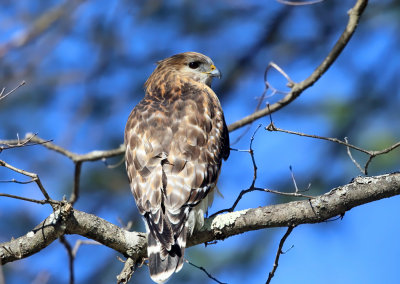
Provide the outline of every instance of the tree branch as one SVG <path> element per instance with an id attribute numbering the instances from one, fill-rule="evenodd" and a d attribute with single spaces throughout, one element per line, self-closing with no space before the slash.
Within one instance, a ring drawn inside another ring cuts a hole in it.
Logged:
<path id="1" fill-rule="evenodd" d="M 238 211 L 219 215 L 206 219 L 203 228 L 196 232 L 188 239 L 188 247 L 217 240 L 223 240 L 229 237 L 249 231 L 274 227 L 284 227 L 309 223 L 318 223 L 342 214 L 354 207 L 374 201 L 400 194 L 400 172 L 373 177 L 358 177 L 348 184 L 333 189 L 329 192 L 310 200 L 305 200 Z M 27 257 L 39 251 L 64 234 L 77 234 L 92 239 L 121 253 L 127 257 L 131 257 L 135 263 L 139 263 L 146 255 L 147 246 L 145 233 L 129 232 L 96 216 L 72 208 L 71 203 L 65 203 L 31 231 L 23 236 L 0 245 L 0 260 L 3 264 Z"/>
<path id="2" fill-rule="evenodd" d="M 285 253 L 282 250 L 284 244 L 286 240 L 296 226 L 292 225 L 290 226 L 289 226 L 286 232 L 282 238 L 281 238 L 276 255 L 272 270 L 271 271 L 268 276 L 268 278 L 266 282 L 266 284 L 269 284 L 274 276 L 279 264 L 280 255 Z"/>
<path id="3" fill-rule="evenodd" d="M 345 29 L 329 53 L 322 62 L 313 72 L 309 77 L 299 83 L 290 83 L 289 86 L 291 89 L 287 95 L 277 102 L 264 109 L 258 111 L 233 123 L 228 126 L 229 131 L 233 131 L 246 125 L 258 119 L 276 111 L 282 108 L 290 103 L 300 96 L 301 93 L 311 86 L 325 73 L 338 57 L 351 38 L 358 24 L 360 18 L 369 0 L 358 0 L 353 8 L 348 12 L 349 18 L 347 25 Z"/>
<path id="4" fill-rule="evenodd" d="M 336 138 L 325 137 L 316 135 L 312 135 L 299 132 L 277 128 L 271 119 L 271 122 L 265 129 L 272 132 L 274 131 L 286 133 L 295 135 L 328 141 L 336 143 L 343 145 L 347 147 L 347 152 L 349 156 L 352 161 L 360 170 L 364 175 L 368 175 L 368 167 L 372 159 L 380 155 L 386 154 L 400 147 L 400 141 L 382 150 L 367 150 L 348 143 L 347 137 L 344 138 L 344 141 Z M 350 152 L 350 148 L 358 151 L 368 155 L 368 159 L 363 168 L 355 161 Z"/>
<path id="5" fill-rule="evenodd" d="M 124 154 L 125 150 L 125 146 L 122 144 L 119 148 L 108 150 L 101 151 L 99 150 L 92 151 L 85 154 L 80 154 L 74 153 L 52 143 L 37 136 L 32 137 L 33 134 L 27 133 L 25 139 L 30 139 L 30 141 L 36 143 L 40 144 L 49 149 L 59 153 L 67 157 L 76 163 L 80 162 L 89 161 L 95 161 L 113 157 Z M 3 141 L 9 143 L 13 141 Z"/>

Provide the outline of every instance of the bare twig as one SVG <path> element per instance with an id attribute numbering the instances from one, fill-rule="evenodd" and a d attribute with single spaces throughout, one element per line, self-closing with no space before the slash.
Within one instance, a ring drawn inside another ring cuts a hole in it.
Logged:
<path id="1" fill-rule="evenodd" d="M 294 225 L 290 225 L 287 230 L 286 232 L 280 241 L 276 255 L 272 270 L 271 271 L 266 282 L 266 284 L 269 284 L 274 276 L 275 273 L 278 267 L 280 255 L 285 253 L 282 250 L 284 244 L 286 240 L 291 233 L 295 227 Z"/>
<path id="2" fill-rule="evenodd" d="M 39 143 L 45 147 L 49 149 L 59 153 L 67 157 L 76 163 L 79 162 L 92 161 L 96 161 L 112 157 L 121 155 L 125 153 L 125 147 L 122 143 L 119 148 L 109 150 L 101 151 L 97 150 L 89 152 L 85 154 L 77 154 L 67 150 L 64 148 L 47 141 L 37 136 L 31 138 L 31 141 Z M 26 138 L 30 138 L 32 134 L 26 134 Z"/>
<path id="3" fill-rule="evenodd" d="M 40 35 L 53 26 L 54 23 L 59 20 L 65 15 L 70 15 L 75 7 L 80 1 L 65 1 L 53 9 L 52 8 L 45 12 L 28 26 L 29 28 L 21 32 L 17 33 L 7 42 L 1 45 L 0 46 L 0 58 L 4 56 L 12 49 L 21 47 L 27 44 L 38 37 Z"/>
<path id="4" fill-rule="evenodd" d="M 112 169 L 116 168 L 123 164 L 125 160 L 125 156 L 123 156 L 122 159 L 120 159 L 117 163 L 113 164 L 110 164 L 108 163 L 106 158 L 103 158 L 102 160 L 106 166 L 107 168 Z"/>
<path id="5" fill-rule="evenodd" d="M 82 163 L 83 162 L 79 161 L 75 163 L 74 182 L 73 191 L 70 197 L 70 201 L 73 205 L 76 202 L 79 196 L 80 175 L 81 173 Z"/>
<path id="6" fill-rule="evenodd" d="M 269 131 L 276 131 L 295 135 L 312 138 L 329 141 L 340 144 L 366 154 L 369 156 L 369 157 L 364 167 L 365 168 L 361 170 L 364 174 L 368 174 L 368 167 L 373 158 L 380 155 L 388 153 L 399 147 L 400 147 L 400 142 L 398 142 L 385 149 L 377 151 L 369 150 L 364 149 L 351 144 L 347 143 L 347 138 L 345 138 L 345 141 L 336 138 L 332 138 L 315 135 L 306 134 L 304 133 L 287 130 L 281 129 L 276 127 L 272 121 L 265 129 Z M 350 154 L 350 157 L 354 163 L 355 161 Z M 349 149 L 348 152 L 349 154 Z M 357 161 L 356 164 L 357 166 Z"/>
<path id="7" fill-rule="evenodd" d="M 279 0 L 275 0 L 278 2 L 286 5 L 295 6 L 299 6 L 310 5 L 322 2 L 325 0 L 317 0 L 303 1 L 293 2 L 295 1 Z"/>
<path id="8" fill-rule="evenodd" d="M 0 93 L 0 101 L 5 98 L 9 95 L 16 91 L 19 88 L 24 85 L 25 85 L 25 83 L 27 82 L 23 81 L 13 89 L 10 91 L 4 94 L 5 90 L 5 88 L 2 89 Z"/>
<path id="9" fill-rule="evenodd" d="M 0 180 L 0 183 L 11 183 L 24 184 L 28 184 L 34 182 L 33 180 L 24 181 L 14 180 L 16 179 L 12 179 L 10 180 Z"/>
<path id="10" fill-rule="evenodd" d="M 291 86 L 291 90 L 287 95 L 277 102 L 271 105 L 270 108 L 265 108 L 239 120 L 229 125 L 229 131 L 233 131 L 246 125 L 272 112 L 279 110 L 293 101 L 302 94 L 302 92 L 314 84 L 329 68 L 335 61 L 350 40 L 357 26 L 361 16 L 369 0 L 358 0 L 353 8 L 349 12 L 349 19 L 347 25 L 334 46 L 330 51 L 323 61 L 312 73 L 309 77 L 299 83 L 295 83 Z"/>
<path id="11" fill-rule="evenodd" d="M 242 150 L 232 149 L 230 150 L 235 150 L 241 152 L 247 152 L 250 154 L 253 166 L 253 179 L 251 184 L 249 188 L 245 190 L 242 190 L 232 206 L 231 207 L 227 209 L 221 210 L 211 215 L 210 217 L 217 215 L 224 212 L 233 212 L 233 211 L 236 207 L 238 203 L 241 199 L 244 194 L 251 192 L 255 190 L 259 190 L 254 187 L 257 177 L 257 167 L 254 156 L 254 151 L 252 147 L 255 136 L 258 130 L 262 125 L 263 124 L 259 124 L 255 131 L 250 139 L 250 141 L 249 150 Z"/>
<path id="12" fill-rule="evenodd" d="M 72 253 L 73 257 L 75 258 L 79 249 L 81 245 L 85 244 L 86 245 L 100 245 L 100 243 L 96 241 L 90 240 L 77 240 L 73 248 Z"/>
<path id="13" fill-rule="evenodd" d="M 74 260 L 75 256 L 74 256 L 72 248 L 68 241 L 66 239 L 64 235 L 62 235 L 59 237 L 59 241 L 63 244 L 67 251 L 69 260 L 69 272 L 70 278 L 69 282 L 70 284 L 74 284 L 75 280 L 74 282 Z"/>
<path id="14" fill-rule="evenodd" d="M 275 194 L 279 195 L 295 197 L 301 197 L 310 199 L 314 199 L 315 197 L 316 196 L 311 196 L 302 194 L 298 192 L 284 192 L 270 189 L 262 188 L 254 188 L 254 190 L 259 191 L 261 191 Z"/>
<path id="15" fill-rule="evenodd" d="M 22 140 L 19 139 L 18 134 L 17 135 L 17 139 L 13 140 L 0 140 L 0 145 L 4 145 L 5 146 L 0 146 L 0 153 L 4 150 L 14 148 L 32 146 L 47 143 L 53 141 L 51 140 L 43 140 L 43 142 L 34 142 L 30 141 L 38 134 L 36 133 L 34 134 L 30 134 L 30 136 L 29 137 Z"/>
<path id="16" fill-rule="evenodd" d="M 346 146 L 347 149 L 347 153 L 352 162 L 356 165 L 356 166 L 364 175 L 366 174 L 365 169 L 363 169 L 359 163 L 354 159 L 351 153 L 350 148 L 349 146 Z M 348 142 L 348 140 L 346 136 L 344 139 L 344 140 L 347 144 Z"/>
<path id="17" fill-rule="evenodd" d="M 88 153 L 84 154 L 77 154 L 69 151 L 64 148 L 54 144 L 47 140 L 42 139 L 35 134 L 28 133 L 24 140 L 6 140 L 0 141 L 0 145 L 1 144 L 7 145 L 7 147 L 20 147 L 29 145 L 33 145 L 32 143 L 40 144 L 49 149 L 57 152 L 67 157 L 72 160 L 75 164 L 74 183 L 73 190 L 70 197 L 70 201 L 73 205 L 79 197 L 79 190 L 80 178 L 82 163 L 86 161 L 93 161 L 102 160 L 103 162 L 108 158 L 124 154 L 125 150 L 125 146 L 122 144 L 119 148 L 103 151 L 92 151 Z M 29 176 L 37 183 L 41 185 L 40 181 L 37 177 Z M 0 148 L 0 153 L 4 148 Z M 40 186 L 41 190 L 45 189 L 41 186 Z M 23 173 L 23 171 L 19 173 Z M 28 173 L 32 175 L 32 173 Z"/>
<path id="18" fill-rule="evenodd" d="M 289 171 L 290 169 L 291 176 L 295 189 L 295 193 L 298 194 L 300 192 L 305 192 L 309 190 L 311 186 L 311 184 L 310 182 L 307 188 L 303 190 L 299 190 L 295 179 L 292 166 L 289 166 Z"/>
<path id="19" fill-rule="evenodd" d="M 185 262 L 196 268 L 201 270 L 202 271 L 211 279 L 220 284 L 226 284 L 228 283 L 222 282 L 220 281 L 210 274 L 204 267 L 198 266 L 189 261 L 190 260 L 185 259 Z"/>
<path id="20" fill-rule="evenodd" d="M 295 83 L 290 77 L 280 66 L 273 62 L 270 62 L 267 66 L 265 71 L 264 74 L 264 82 L 266 86 L 266 89 L 272 89 L 279 93 L 284 93 L 274 88 L 269 82 L 267 78 L 268 78 L 268 73 L 271 68 L 276 70 L 277 71 L 288 81 L 287 85 L 288 87 L 292 87 L 296 84 Z"/>
<path id="21" fill-rule="evenodd" d="M 263 188 L 259 188 L 255 187 L 255 183 L 257 178 L 257 166 L 255 161 L 254 152 L 252 145 L 256 134 L 258 130 L 261 126 L 261 123 L 256 129 L 253 134 L 250 140 L 250 145 L 249 150 L 245 150 L 231 149 L 232 150 L 240 152 L 247 152 L 250 154 L 253 166 L 253 177 L 252 182 L 249 188 L 241 191 L 232 206 L 229 208 L 218 211 L 210 216 L 211 217 L 226 212 L 233 212 L 237 205 L 244 195 L 251 192 L 256 191 L 266 192 L 280 195 L 296 197 L 301 197 L 311 199 L 315 198 L 312 196 L 301 194 L 297 187 L 291 168 L 290 168 L 292 175 L 292 179 L 294 183 L 295 187 L 295 193 L 282 192 L 274 190 Z M 303 191 L 309 190 L 310 184 L 307 189 Z"/>
<path id="22" fill-rule="evenodd" d="M 61 203 L 60 201 L 48 200 L 38 200 L 24 197 L 8 194 L 4 193 L 0 193 L 0 196 L 12 198 L 21 200 L 35 203 L 44 205 L 45 204 L 49 204 L 56 205 Z"/>
<path id="23" fill-rule="evenodd" d="M 9 164 L 2 160 L 0 160 L 0 165 L 9 169 L 16 172 L 29 177 L 36 183 L 48 203 L 52 204 L 56 203 L 52 200 L 43 186 L 39 177 L 36 173 L 32 173 L 15 167 Z"/>
<path id="24" fill-rule="evenodd" d="M 32 284 L 45 284 L 49 283 L 50 275 L 50 273 L 48 271 L 44 270 L 38 273 L 31 283 Z"/>

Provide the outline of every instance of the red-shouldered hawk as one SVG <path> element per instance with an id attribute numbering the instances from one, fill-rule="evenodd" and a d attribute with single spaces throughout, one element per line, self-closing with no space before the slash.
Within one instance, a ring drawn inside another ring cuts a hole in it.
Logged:
<path id="1" fill-rule="evenodd" d="M 216 186 L 221 167 L 222 159 L 227 159 L 230 153 L 228 132 L 220 102 L 210 86 L 213 77 L 220 77 L 220 73 L 209 57 L 196 52 L 185 52 L 159 61 L 158 65 L 145 84 L 146 95 L 132 111 L 127 122 L 125 132 L 126 156 L 126 166 L 132 192 L 139 211 L 144 217 L 148 234 L 148 251 L 150 275 L 154 282 L 162 283 L 182 268 L 187 235 L 192 233 L 195 226 L 203 227 L 204 215 L 213 200 L 213 192 Z"/>

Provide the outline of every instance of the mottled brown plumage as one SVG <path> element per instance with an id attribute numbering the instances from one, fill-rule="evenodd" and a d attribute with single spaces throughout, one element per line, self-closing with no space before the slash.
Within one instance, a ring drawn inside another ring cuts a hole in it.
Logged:
<path id="1" fill-rule="evenodd" d="M 211 203 L 221 167 L 222 159 L 227 159 L 229 155 L 229 137 L 223 113 L 218 98 L 210 87 L 212 78 L 221 75 L 209 57 L 194 52 L 187 52 L 159 61 L 156 68 L 145 84 L 146 95 L 131 112 L 125 129 L 126 165 L 131 188 L 139 211 L 144 217 L 148 231 L 148 250 L 150 274 L 154 281 L 161 283 L 167 280 L 174 271 L 179 271 L 182 267 L 187 235 L 192 232 L 196 223 L 202 227 L 204 220 L 204 214 Z"/>

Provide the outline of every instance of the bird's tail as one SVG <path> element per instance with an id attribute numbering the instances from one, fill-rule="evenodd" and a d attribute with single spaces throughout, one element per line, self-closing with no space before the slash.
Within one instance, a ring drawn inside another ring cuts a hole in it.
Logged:
<path id="1" fill-rule="evenodd" d="M 184 252 L 186 244 L 186 238 L 187 232 L 186 228 L 184 228 L 169 250 L 162 245 L 154 235 L 150 232 L 148 235 L 148 249 L 149 267 L 150 275 L 153 281 L 157 283 L 165 283 L 171 276 L 174 272 L 178 272 L 183 266 L 183 262 Z"/>

